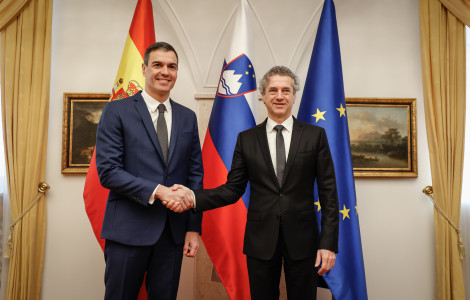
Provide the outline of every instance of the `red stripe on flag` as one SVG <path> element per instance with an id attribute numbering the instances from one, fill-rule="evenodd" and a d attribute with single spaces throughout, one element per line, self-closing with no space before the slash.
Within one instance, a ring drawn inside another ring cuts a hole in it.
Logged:
<path id="1" fill-rule="evenodd" d="M 210 211 L 204 212 L 201 237 L 211 260 L 215 267 L 221 279 L 230 298 L 239 300 L 250 299 L 250 292 L 247 267 L 246 264 L 246 257 L 243 253 L 243 244 L 246 221 L 247 210 L 241 198 L 237 203 Z M 213 188 L 225 183 L 228 172 L 216 149 L 210 136 L 209 130 L 207 130 L 202 152 L 205 173 L 204 178 L 204 188 Z"/>
<path id="2" fill-rule="evenodd" d="M 129 34 L 136 47 L 140 53 L 143 58 L 146 50 L 151 44 L 155 43 L 155 32 L 153 18 L 153 11 L 152 4 L 150 0 L 144 1 L 138 1 L 136 8 L 129 31 Z M 149 19 L 151 22 L 151 26 L 149 26 Z"/>
<path id="3" fill-rule="evenodd" d="M 106 202 L 109 192 L 109 190 L 101 186 L 97 172 L 96 165 L 95 156 L 95 152 L 94 150 L 86 178 L 84 190 L 83 194 L 85 205 L 85 209 L 89 218 L 94 233 L 101 247 L 104 251 L 105 240 L 100 238 L 102 225 L 102 219 L 103 221 L 106 206 Z"/>

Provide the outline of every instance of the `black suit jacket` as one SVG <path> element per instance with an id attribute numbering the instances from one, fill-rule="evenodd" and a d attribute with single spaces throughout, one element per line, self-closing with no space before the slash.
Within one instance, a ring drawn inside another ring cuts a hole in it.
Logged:
<path id="1" fill-rule="evenodd" d="M 248 181 L 250 182 L 250 196 L 244 242 L 244 253 L 249 256 L 265 260 L 273 257 L 281 227 L 291 259 L 299 260 L 316 255 L 316 249 L 326 249 L 337 252 L 339 219 L 337 192 L 334 168 L 326 134 L 323 128 L 298 121 L 294 118 L 292 137 L 283 183 L 279 186 L 270 155 L 266 131 L 266 121 L 239 134 L 234 152 L 232 165 L 225 184 L 213 189 L 195 191 L 197 211 L 204 211 L 235 203 L 243 195 Z M 317 225 L 314 194 L 314 183 L 317 179 L 318 192 L 322 211 L 321 234 Z"/>

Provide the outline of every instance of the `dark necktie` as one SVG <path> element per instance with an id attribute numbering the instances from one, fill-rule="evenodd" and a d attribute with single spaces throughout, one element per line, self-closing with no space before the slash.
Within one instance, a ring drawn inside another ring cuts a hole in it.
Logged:
<path id="1" fill-rule="evenodd" d="M 158 109 L 159 110 L 159 114 L 157 122 L 157 135 L 162 151 L 165 163 L 167 162 L 168 148 L 168 133 L 166 121 L 164 115 L 165 110 L 166 112 L 166 108 L 164 104 L 159 104 Z"/>
<path id="2" fill-rule="evenodd" d="M 277 177 L 280 187 L 282 184 L 282 182 L 284 174 L 286 162 L 286 158 L 285 147 L 284 139 L 282 133 L 282 131 L 284 127 L 283 125 L 277 125 L 273 128 L 277 131 L 276 138 L 276 161 Z"/>

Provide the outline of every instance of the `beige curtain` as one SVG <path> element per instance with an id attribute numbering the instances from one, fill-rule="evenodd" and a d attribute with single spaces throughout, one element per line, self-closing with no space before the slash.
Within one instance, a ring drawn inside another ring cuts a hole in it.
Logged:
<path id="1" fill-rule="evenodd" d="M 459 225 L 463 163 L 465 118 L 465 30 L 463 22 L 459 19 L 438 0 L 420 0 L 420 29 L 423 87 L 427 135 L 430 157 L 434 198 L 437 204 L 453 224 Z M 459 252 L 459 237 L 457 232 L 442 215 L 435 210 L 434 218 L 435 228 L 436 266 L 436 299 L 464 299 L 464 289 L 462 267 Z M 468 0 L 448 1 L 443 2 L 468 5 Z"/>
<path id="2" fill-rule="evenodd" d="M 1 91 L 6 163 L 12 220 L 16 220 L 34 201 L 38 193 L 38 184 L 44 181 L 47 143 L 50 76 L 52 9 L 52 0 L 3 0 L 0 4 L 1 62 Z M 7 299 L 39 299 L 43 264 L 46 220 L 46 208 L 44 196 L 33 207 L 15 226 L 12 235 L 12 248 L 7 289 Z M 8 234 L 7 227 L 4 234 Z"/>
<path id="3" fill-rule="evenodd" d="M 459 19 L 459 21 L 463 22 L 465 25 L 470 26 L 470 0 L 441 0 L 440 2 L 454 15 Z"/>

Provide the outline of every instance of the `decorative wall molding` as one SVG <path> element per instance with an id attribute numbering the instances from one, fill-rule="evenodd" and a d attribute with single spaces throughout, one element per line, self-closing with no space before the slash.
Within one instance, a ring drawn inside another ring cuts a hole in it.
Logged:
<path id="1" fill-rule="evenodd" d="M 304 27 L 303 32 L 295 47 L 291 57 L 289 61 L 289 64 L 292 68 L 295 73 L 299 66 L 301 60 L 304 56 L 308 54 L 308 59 L 309 61 L 312 53 L 306 52 L 310 49 L 312 51 L 318 25 L 318 22 L 320 18 L 321 10 L 323 7 L 323 2 L 317 5 L 317 7 L 309 20 Z M 316 28 L 313 31 L 312 28 Z"/>
<path id="2" fill-rule="evenodd" d="M 220 59 L 225 53 L 226 47 L 223 41 L 232 30 L 235 19 L 235 15 L 239 5 L 238 2 L 226 15 L 218 17 L 226 19 L 221 30 L 214 36 L 208 36 L 207 40 L 214 45 L 211 51 L 211 61 L 207 64 L 201 61 L 201 57 L 198 57 L 196 49 L 196 42 L 190 39 L 190 35 L 183 21 L 184 14 L 191 13 L 187 10 L 181 11 L 169 0 L 156 0 L 155 9 L 166 16 L 170 25 L 175 32 L 180 43 L 183 49 L 182 54 L 187 58 L 192 77 L 198 93 L 203 94 L 207 92 L 215 92 L 217 86 L 217 82 L 211 82 L 211 76 L 214 81 L 214 70 L 218 70 L 222 65 Z M 288 20 L 285 25 L 291 27 L 292 32 L 303 32 L 293 44 L 292 51 L 288 60 L 288 66 L 295 72 L 299 71 L 299 66 L 303 60 L 309 61 L 322 6 L 324 1 L 314 0 L 318 3 L 307 22 L 302 22 L 299 20 Z M 280 61 L 286 61 L 285 57 L 279 57 L 275 50 L 275 46 L 269 38 L 268 29 L 259 12 L 256 8 L 252 0 L 247 0 L 251 13 L 251 18 L 253 31 L 257 31 L 259 37 L 252 42 L 255 49 L 258 45 L 267 48 L 268 53 L 262 56 L 258 55 L 254 58 L 257 65 L 266 65 L 279 64 Z M 201 22 L 206 21 L 202 18 Z"/>

